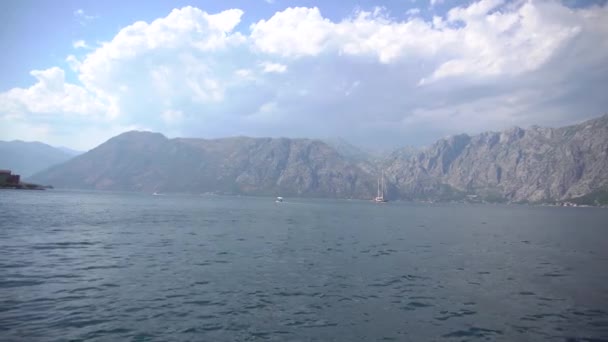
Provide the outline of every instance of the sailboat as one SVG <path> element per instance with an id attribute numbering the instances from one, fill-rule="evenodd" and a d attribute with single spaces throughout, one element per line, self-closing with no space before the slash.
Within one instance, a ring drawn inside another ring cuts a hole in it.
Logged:
<path id="1" fill-rule="evenodd" d="M 377 195 L 374 200 L 375 202 L 380 203 L 384 203 L 388 200 L 384 198 L 385 190 L 384 172 L 382 170 L 382 176 L 378 180 L 378 186 Z"/>

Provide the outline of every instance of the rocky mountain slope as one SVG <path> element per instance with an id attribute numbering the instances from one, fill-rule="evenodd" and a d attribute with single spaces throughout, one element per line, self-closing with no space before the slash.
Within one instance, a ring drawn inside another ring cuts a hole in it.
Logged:
<path id="1" fill-rule="evenodd" d="M 131 132 L 122 134 L 86 153 L 32 177 L 33 181 L 58 187 L 159 192 L 219 193 L 356 198 L 370 198 L 375 195 L 376 181 L 382 167 L 385 171 L 389 199 L 456 200 L 527 202 L 550 202 L 585 196 L 586 201 L 593 201 L 596 195 L 604 196 L 608 190 L 608 115 L 576 125 L 560 128 L 514 128 L 501 132 L 488 132 L 473 136 L 463 134 L 440 140 L 428 148 L 416 150 L 410 148 L 397 150 L 384 160 L 368 159 L 353 148 L 310 139 L 264 138 L 239 137 L 209 140 L 203 139 L 168 139 L 159 133 Z"/>
<path id="2" fill-rule="evenodd" d="M 52 168 L 33 177 L 35 181 L 57 187 L 158 192 L 216 193 L 299 196 L 344 197 L 366 197 L 370 192 L 374 182 L 369 173 L 362 170 L 356 163 L 349 160 L 321 141 L 308 139 L 264 138 L 237 137 L 211 140 L 178 138 L 168 139 L 159 133 L 139 132 L 127 132 L 111 139 L 98 147 L 65 163 Z"/>
<path id="3" fill-rule="evenodd" d="M 75 153 L 71 152 L 42 143 L 38 142 L 26 142 L 18 140 L 12 141 L 0 141 L 0 169 L 8 169 L 13 171 L 13 173 L 21 175 L 24 179 L 51 166 L 64 162 L 73 157 Z"/>
<path id="4" fill-rule="evenodd" d="M 513 128 L 503 132 L 489 132 L 474 136 L 463 134 L 440 140 L 429 148 L 412 156 L 401 157 L 397 156 L 387 162 L 387 173 L 391 187 L 391 196 L 399 198 L 418 198 L 443 199 L 469 197 L 496 201 L 539 202 L 568 199 L 608 189 L 608 115 L 577 125 L 554 129 L 535 127 L 529 129 Z"/>

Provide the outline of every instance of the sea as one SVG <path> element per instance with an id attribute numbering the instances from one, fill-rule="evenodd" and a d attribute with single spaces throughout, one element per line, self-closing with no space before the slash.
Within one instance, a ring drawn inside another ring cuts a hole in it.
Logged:
<path id="1" fill-rule="evenodd" d="M 468 204 L 429 204 L 401 202 L 378 204 L 369 201 L 287 198 L 280 204 L 273 198 L 200 195 L 182 195 L 48 190 L 44 191 L 1 190 L 0 195 L 0 341 L 474 341 L 608 341 L 608 209 Z"/>

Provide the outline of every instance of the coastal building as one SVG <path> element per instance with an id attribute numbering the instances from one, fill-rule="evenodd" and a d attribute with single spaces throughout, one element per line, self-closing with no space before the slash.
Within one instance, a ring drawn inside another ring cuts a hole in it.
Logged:
<path id="1" fill-rule="evenodd" d="M 6 184 L 8 181 L 8 179 L 11 175 L 11 171 L 9 170 L 0 170 L 0 184 Z"/>
<path id="2" fill-rule="evenodd" d="M 53 188 L 53 187 L 49 185 L 45 186 L 40 185 L 26 182 L 21 182 L 20 175 L 12 174 L 11 170 L 0 169 L 0 188 L 16 189 L 25 190 L 43 190 Z"/>
<path id="3" fill-rule="evenodd" d="M 9 170 L 0 170 L 0 185 L 9 186 L 16 186 L 20 184 L 20 175 L 12 174 L 13 173 Z"/>

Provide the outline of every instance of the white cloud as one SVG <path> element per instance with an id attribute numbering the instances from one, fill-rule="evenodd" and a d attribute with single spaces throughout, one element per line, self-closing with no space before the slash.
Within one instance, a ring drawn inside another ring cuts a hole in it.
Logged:
<path id="1" fill-rule="evenodd" d="M 251 25 L 251 37 L 256 47 L 261 51 L 266 53 L 277 54 L 283 56 L 295 56 L 316 55 L 321 52 L 331 35 L 335 24 L 328 20 L 322 17 L 318 8 L 311 8 L 297 7 L 295 8 L 288 8 L 281 12 L 277 12 L 274 16 L 267 20 L 262 20 Z"/>
<path id="2" fill-rule="evenodd" d="M 137 22 L 121 30 L 112 41 L 105 43 L 82 60 L 78 69 L 80 79 L 86 87 L 96 92 L 118 97 L 116 84 L 123 85 L 131 83 L 139 83 L 129 87 L 132 91 L 147 92 L 146 87 L 150 84 L 145 78 L 150 78 L 157 89 L 165 89 L 169 91 L 157 95 L 164 96 L 172 96 L 180 92 L 189 91 L 193 100 L 201 102 L 221 100 L 224 86 L 220 80 L 224 75 L 208 65 L 213 53 L 230 48 L 236 49 L 246 39 L 239 33 L 232 33 L 233 28 L 239 23 L 243 11 L 235 9 L 228 10 L 212 15 L 192 7 L 173 10 L 167 17 L 158 19 L 150 23 Z M 140 95 L 132 92 L 130 96 Z M 161 87 L 157 87 L 161 83 L 165 84 Z M 136 78 L 131 77 L 136 74 Z"/>
<path id="3" fill-rule="evenodd" d="M 457 55 L 439 65 L 430 77 L 421 80 L 421 85 L 426 82 L 459 75 L 476 76 L 489 76 L 514 75 L 535 70 L 539 68 L 564 46 L 581 32 L 582 17 L 561 6 L 550 3 L 538 5 L 529 2 L 511 12 L 489 12 L 502 4 L 500 0 L 483 0 L 468 7 L 452 9 L 448 14 L 448 22 L 464 21 L 467 26 L 456 35 L 462 46 L 456 51 Z M 567 19 L 560 23 L 559 17 Z"/>
<path id="4" fill-rule="evenodd" d="M 546 2 L 527 2 L 519 6 L 503 7 L 501 11 L 494 11 L 503 5 L 503 0 L 482 0 L 467 7 L 457 7 L 450 10 L 446 19 L 435 17 L 431 23 L 414 18 L 399 22 L 390 19 L 380 11 L 363 12 L 337 23 L 324 19 L 317 8 L 292 8 L 277 13 L 271 18 L 252 25 L 252 38 L 257 48 L 264 52 L 284 57 L 314 56 L 331 50 L 350 55 L 375 55 L 381 63 L 391 63 L 404 58 L 420 58 L 435 59 L 442 63 L 420 83 L 458 75 L 491 76 L 505 74 L 515 74 L 537 69 L 561 47 L 578 34 L 581 29 L 577 22 L 588 20 L 581 11 L 577 12 L 556 3 Z"/>
<path id="5" fill-rule="evenodd" d="M 469 22 L 477 19 L 482 18 L 488 14 L 492 10 L 504 4 L 504 0 L 480 0 L 480 1 L 472 3 L 467 7 L 456 7 L 451 9 L 448 13 L 448 20 L 453 21 L 461 20 L 465 22 Z"/>
<path id="6" fill-rule="evenodd" d="M 0 94 L 0 115 L 13 114 L 21 115 L 25 113 L 46 114 L 59 114 L 94 115 L 100 116 L 105 114 L 108 109 L 108 105 L 82 87 L 65 82 L 65 74 L 63 70 L 57 67 L 53 67 L 45 70 L 33 70 L 30 74 L 37 79 L 37 83 L 28 88 L 14 88 L 4 93 Z"/>
<path id="7" fill-rule="evenodd" d="M 395 19 L 385 10 L 359 11 L 341 20 L 331 20 L 323 16 L 318 8 L 288 8 L 244 28 L 239 26 L 243 12 L 237 8 L 211 14 L 193 7 L 183 7 L 151 22 L 137 22 L 120 30 L 114 38 L 91 49 L 80 58 L 70 54 L 65 60 L 78 78 L 79 84 L 66 83 L 64 71 L 56 67 L 31 73 L 38 81 L 29 88 L 15 88 L 0 94 L 0 118 L 22 122 L 18 127 L 33 127 L 51 137 L 63 122 L 76 122 L 80 125 L 98 125 L 100 120 L 109 127 L 144 126 L 148 129 L 192 136 L 259 135 L 314 136 L 345 135 L 376 142 L 383 139 L 397 143 L 429 142 L 439 134 L 494 129 L 513 124 L 566 122 L 581 112 L 591 116 L 608 103 L 600 91 L 608 80 L 608 28 L 603 21 L 608 15 L 608 5 L 571 9 L 558 2 L 480 0 L 426 20 L 413 8 L 402 21 Z M 87 47 L 85 41 L 73 43 L 75 48 Z M 64 121 L 52 121 L 50 117 L 61 117 Z"/>

